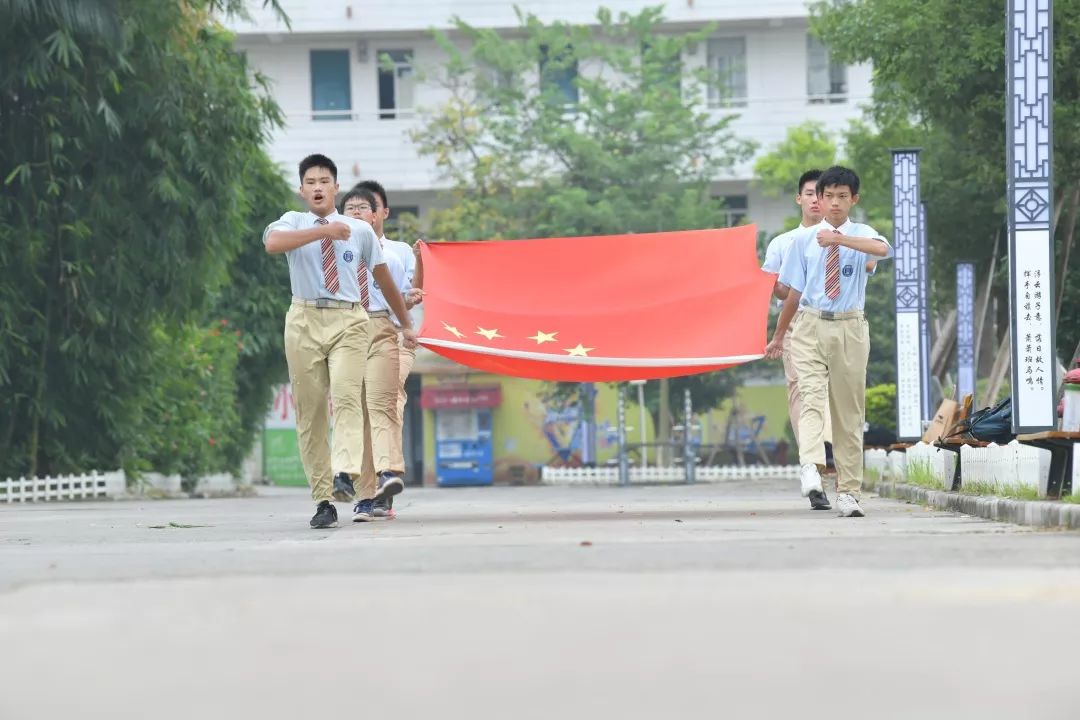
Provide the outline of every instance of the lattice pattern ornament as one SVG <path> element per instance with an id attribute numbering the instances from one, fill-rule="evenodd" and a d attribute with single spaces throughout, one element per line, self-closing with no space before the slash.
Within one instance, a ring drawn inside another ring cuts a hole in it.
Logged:
<path id="1" fill-rule="evenodd" d="M 957 378 L 958 396 L 961 400 L 969 394 L 974 395 L 976 384 L 975 349 L 975 264 L 969 262 L 957 263 L 956 270 L 957 343 Z"/>
<path id="2" fill-rule="evenodd" d="M 1052 211 L 1052 47 L 1052 0 L 1007 0 L 1006 43 L 1008 108 L 1007 115 L 1007 189 L 1010 257 L 1013 418 L 1015 432 L 1054 428 L 1056 418 L 1054 396 L 1056 351 L 1054 333 L 1054 279 Z"/>
<path id="3" fill-rule="evenodd" d="M 923 413 L 921 334 L 920 312 L 923 286 L 920 268 L 921 225 L 920 220 L 921 207 L 919 189 L 919 149 L 898 149 L 893 151 L 895 285 L 898 435 L 901 439 L 912 440 L 921 438 Z"/>

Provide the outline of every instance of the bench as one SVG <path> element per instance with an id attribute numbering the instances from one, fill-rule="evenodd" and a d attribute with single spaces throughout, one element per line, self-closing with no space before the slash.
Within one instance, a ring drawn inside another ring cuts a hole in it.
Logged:
<path id="1" fill-rule="evenodd" d="M 961 448 L 965 446 L 971 447 L 982 448 L 988 447 L 990 443 L 960 436 L 953 436 L 940 439 L 933 445 L 940 449 L 956 453 L 958 457 L 955 464 L 951 487 L 950 489 L 955 492 L 960 490 L 962 482 L 962 465 L 960 457 Z"/>
<path id="2" fill-rule="evenodd" d="M 1051 451 L 1051 460 L 1047 493 L 1047 498 L 1057 498 L 1069 494 L 1075 490 L 1072 486 L 1074 455 L 1074 448 L 1080 440 L 1080 432 L 1046 431 L 1037 433 L 1018 435 L 1017 439 L 1020 443 Z"/>

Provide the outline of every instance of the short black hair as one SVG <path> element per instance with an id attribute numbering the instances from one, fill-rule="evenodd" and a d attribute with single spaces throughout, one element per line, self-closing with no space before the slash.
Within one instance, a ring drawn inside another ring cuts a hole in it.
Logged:
<path id="1" fill-rule="evenodd" d="M 356 186 L 345 194 L 341 201 L 339 210 L 343 215 L 345 206 L 352 199 L 357 198 L 366 201 L 374 210 L 377 203 L 375 195 L 369 190 L 360 186 Z"/>
<path id="2" fill-rule="evenodd" d="M 853 196 L 859 194 L 860 181 L 859 177 L 855 171 L 842 166 L 833 166 L 822 173 L 817 182 L 817 194 L 822 195 L 825 189 L 832 187 L 844 186 L 848 186 Z"/>
<path id="3" fill-rule="evenodd" d="M 822 176 L 822 171 L 818 169 L 809 169 L 800 176 L 795 194 L 801 194 L 802 191 L 806 183 L 812 181 L 816 182 Z"/>
<path id="4" fill-rule="evenodd" d="M 380 198 L 382 207 L 385 208 L 389 207 L 386 192 L 383 186 L 378 182 L 374 180 L 366 180 L 357 184 L 353 189 L 365 189 L 372 193 L 376 194 Z"/>
<path id="5" fill-rule="evenodd" d="M 329 169 L 336 183 L 338 174 L 336 165 L 331 159 L 324 155 L 320 154 L 313 154 L 304 158 L 299 165 L 299 176 L 302 183 L 305 173 L 312 168 L 316 167 Z"/>

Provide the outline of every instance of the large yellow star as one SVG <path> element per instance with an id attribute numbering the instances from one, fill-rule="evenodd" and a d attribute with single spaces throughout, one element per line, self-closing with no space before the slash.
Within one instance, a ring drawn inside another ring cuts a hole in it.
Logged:
<path id="1" fill-rule="evenodd" d="M 451 326 L 445 322 L 443 322 L 444 328 L 449 332 L 459 339 L 464 337 L 464 334 L 459 331 L 456 327 Z"/>
<path id="2" fill-rule="evenodd" d="M 505 337 L 498 333 L 498 329 L 493 329 L 489 330 L 481 327 L 478 327 L 476 334 L 480 335 L 486 338 L 487 340 L 491 340 L 498 337 L 498 338 Z"/>
<path id="3" fill-rule="evenodd" d="M 557 332 L 550 333 L 546 333 L 542 331 L 537 331 L 537 334 L 528 338 L 536 341 L 539 346 L 546 342 L 554 342 L 556 338 Z"/>
<path id="4" fill-rule="evenodd" d="M 586 348 L 580 343 L 574 348 L 566 349 L 566 352 L 571 356 L 588 357 L 588 353 L 595 348 Z"/>

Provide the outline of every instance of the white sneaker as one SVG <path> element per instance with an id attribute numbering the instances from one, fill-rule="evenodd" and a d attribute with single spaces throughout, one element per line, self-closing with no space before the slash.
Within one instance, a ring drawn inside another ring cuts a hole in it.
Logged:
<path id="1" fill-rule="evenodd" d="M 808 497 L 812 491 L 823 492 L 822 481 L 820 474 L 815 464 L 806 464 L 801 467 L 800 477 L 802 497 Z"/>
<path id="2" fill-rule="evenodd" d="M 839 494 L 836 499 L 836 506 L 842 517 L 864 517 L 864 513 L 857 499 L 853 496 L 849 494 Z"/>

